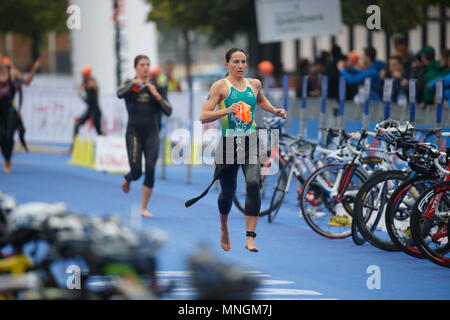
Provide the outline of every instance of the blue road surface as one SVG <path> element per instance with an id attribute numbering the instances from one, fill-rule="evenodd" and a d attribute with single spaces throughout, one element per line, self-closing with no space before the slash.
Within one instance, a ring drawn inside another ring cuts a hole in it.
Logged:
<path id="1" fill-rule="evenodd" d="M 195 299 L 195 294 L 188 280 L 189 272 L 187 257 L 196 251 L 200 244 L 208 244 L 214 255 L 219 259 L 239 266 L 263 282 L 254 295 L 254 299 L 450 299 L 450 270 L 433 264 L 427 260 L 421 260 L 410 257 L 401 252 L 384 252 L 370 245 L 356 246 L 351 239 L 333 240 L 322 237 L 314 233 L 299 216 L 299 207 L 292 201 L 283 205 L 275 222 L 270 225 L 264 217 L 258 222 L 256 243 L 261 252 L 252 254 L 244 248 L 245 234 L 245 222 L 243 214 L 234 207 L 230 213 L 229 224 L 232 252 L 223 252 L 219 245 L 219 222 L 216 202 L 219 190 L 213 189 L 204 199 L 187 209 L 183 206 L 186 200 L 198 195 L 208 184 L 212 176 L 213 168 L 206 166 L 193 166 L 193 183 L 189 185 L 184 183 L 185 170 L 184 166 L 168 166 L 166 180 L 159 179 L 159 171 L 149 209 L 157 217 L 141 219 L 144 228 L 159 228 L 167 232 L 168 240 L 160 251 L 158 270 L 160 279 L 177 281 L 175 290 L 163 298 L 168 299 Z M 69 155 L 16 153 L 13 160 L 12 175 L 0 174 L 0 190 L 14 196 L 19 203 L 34 201 L 55 202 L 65 202 L 71 209 L 90 215 L 103 216 L 109 213 L 119 214 L 126 224 L 130 221 L 132 209 L 139 208 L 142 180 L 133 183 L 129 194 L 123 194 L 120 189 L 121 175 L 106 174 L 85 168 L 68 165 Z M 369 289 L 372 265 L 380 271 L 380 289 Z M 294 185 L 289 194 L 295 196 Z"/>

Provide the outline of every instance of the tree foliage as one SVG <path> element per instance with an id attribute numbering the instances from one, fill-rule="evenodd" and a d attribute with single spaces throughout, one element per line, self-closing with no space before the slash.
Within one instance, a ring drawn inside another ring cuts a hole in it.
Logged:
<path id="1" fill-rule="evenodd" d="M 238 1 L 222 0 L 207 1 L 201 0 L 191 0 L 187 1 L 179 0 L 147 0 L 153 7 L 147 18 L 152 21 L 181 29 L 197 30 L 206 33 L 209 37 L 210 43 L 214 46 L 220 45 L 227 41 L 232 40 L 238 33 L 256 32 L 256 21 L 253 0 L 242 0 Z"/>
<path id="2" fill-rule="evenodd" d="M 45 34 L 50 31 L 60 31 L 64 30 L 67 17 L 66 11 L 68 3 L 62 0 L 1 0 L 0 11 L 0 32 L 13 32 L 31 38 L 32 42 L 32 55 L 35 59 L 39 53 L 39 46 Z"/>
<path id="3" fill-rule="evenodd" d="M 377 0 L 381 10 L 381 24 L 382 28 L 387 34 L 406 33 L 410 30 L 414 29 L 425 22 L 425 18 L 423 15 L 422 4 L 422 0 L 398 0 L 394 1 L 390 0 Z"/>
<path id="4" fill-rule="evenodd" d="M 173 27 L 185 28 L 206 31 L 209 36 L 211 45 L 219 45 L 234 38 L 238 34 L 257 33 L 254 0 L 242 0 L 238 1 L 222 0 L 205 1 L 201 0 L 146 0 L 153 5 L 153 9 L 149 16 L 150 20 L 166 23 Z M 349 25 L 365 25 L 369 16 L 366 11 L 369 5 L 378 5 L 381 10 L 382 29 L 389 34 L 404 33 L 421 25 L 424 21 L 422 5 L 431 5 L 442 4 L 450 6 L 450 0 L 341 0 L 343 23 Z"/>

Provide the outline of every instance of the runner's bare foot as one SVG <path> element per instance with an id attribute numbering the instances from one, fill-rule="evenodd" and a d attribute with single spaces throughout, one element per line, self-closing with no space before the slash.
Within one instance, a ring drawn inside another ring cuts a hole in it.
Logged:
<path id="1" fill-rule="evenodd" d="M 259 252 L 259 249 L 255 247 L 254 238 L 252 237 L 247 237 L 245 247 L 248 250 L 252 252 Z"/>
<path id="2" fill-rule="evenodd" d="M 154 217 L 154 215 L 150 213 L 147 209 L 141 209 L 141 215 L 144 217 Z"/>
<path id="3" fill-rule="evenodd" d="M 222 230 L 221 233 L 221 246 L 224 251 L 231 251 L 231 247 L 228 230 Z"/>
<path id="4" fill-rule="evenodd" d="M 3 165 L 3 172 L 7 174 L 10 174 L 11 172 L 11 163 L 9 162 L 5 162 Z"/>
<path id="5" fill-rule="evenodd" d="M 129 193 L 130 189 L 130 183 L 125 179 L 124 179 L 121 185 L 121 188 L 124 193 Z"/>

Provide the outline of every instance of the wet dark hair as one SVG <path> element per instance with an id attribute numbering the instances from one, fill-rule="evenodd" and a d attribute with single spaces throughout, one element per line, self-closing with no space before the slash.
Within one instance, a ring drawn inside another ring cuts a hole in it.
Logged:
<path id="1" fill-rule="evenodd" d="M 143 55 L 139 55 L 135 57 L 134 62 L 134 68 L 135 66 L 135 69 L 138 64 L 140 60 L 145 59 L 149 60 L 149 61 L 151 60 L 147 57 L 149 56 Z"/>
<path id="2" fill-rule="evenodd" d="M 231 48 L 231 49 L 227 51 L 225 56 L 226 62 L 229 62 L 231 58 L 232 55 L 237 52 L 241 52 L 245 54 L 248 59 L 248 56 L 246 52 L 242 49 L 238 48 Z"/>

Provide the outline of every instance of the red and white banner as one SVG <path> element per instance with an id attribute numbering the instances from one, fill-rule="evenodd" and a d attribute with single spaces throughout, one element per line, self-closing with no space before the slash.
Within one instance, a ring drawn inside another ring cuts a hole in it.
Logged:
<path id="1" fill-rule="evenodd" d="M 104 171 L 114 173 L 124 173 L 128 172 L 130 168 L 128 161 L 126 146 L 124 137 L 97 137 L 95 145 L 95 169 L 99 171 Z"/>

